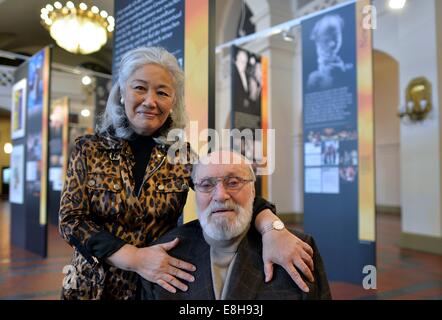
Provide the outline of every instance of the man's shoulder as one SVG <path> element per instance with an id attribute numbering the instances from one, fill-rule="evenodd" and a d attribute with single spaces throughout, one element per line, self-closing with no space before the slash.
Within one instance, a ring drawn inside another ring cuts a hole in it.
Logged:
<path id="1" fill-rule="evenodd" d="M 287 227 L 287 230 L 294 234 L 297 237 L 303 241 L 310 244 L 313 241 L 313 237 L 309 234 L 303 232 L 299 230 L 292 227 Z"/>
<path id="2" fill-rule="evenodd" d="M 200 224 L 198 220 L 193 220 L 175 228 L 171 230 L 157 240 L 158 243 L 162 243 L 171 241 L 177 237 L 181 240 L 193 239 L 197 239 L 199 236 L 203 237 L 202 234 L 202 229 Z"/>

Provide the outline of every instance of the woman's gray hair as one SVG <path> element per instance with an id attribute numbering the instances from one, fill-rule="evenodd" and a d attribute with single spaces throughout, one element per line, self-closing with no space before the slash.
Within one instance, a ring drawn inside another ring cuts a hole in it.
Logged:
<path id="1" fill-rule="evenodd" d="M 118 81 L 112 86 L 105 110 L 101 117 L 101 122 L 97 129 L 101 134 L 113 129 L 114 135 L 120 138 L 127 139 L 133 135 L 134 131 L 131 127 L 125 111 L 124 104 L 120 101 L 124 95 L 127 81 L 134 72 L 145 65 L 150 64 L 159 65 L 169 72 L 173 80 L 173 84 L 175 91 L 175 99 L 172 113 L 170 115 L 171 120 L 167 120 L 155 140 L 161 143 L 173 143 L 173 141 L 167 142 L 167 135 L 170 130 L 175 129 L 181 129 L 186 126 L 187 118 L 184 103 L 184 74 L 179 65 L 176 58 L 164 48 L 156 47 L 140 47 L 124 54 L 121 60 L 118 73 Z"/>

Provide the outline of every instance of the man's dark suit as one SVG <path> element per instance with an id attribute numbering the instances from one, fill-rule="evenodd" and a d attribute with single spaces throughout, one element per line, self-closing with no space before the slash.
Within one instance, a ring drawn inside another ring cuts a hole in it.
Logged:
<path id="1" fill-rule="evenodd" d="M 272 281 L 268 283 L 264 283 L 264 270 L 262 258 L 262 247 L 261 236 L 254 228 L 250 228 L 246 236 L 241 242 L 238 248 L 238 253 L 232 271 L 226 299 L 241 299 L 248 300 L 261 299 L 294 300 L 317 299 L 331 299 L 330 291 L 321 257 L 312 237 L 296 231 L 292 231 L 296 236 L 310 245 L 314 251 L 314 283 L 306 282 L 311 292 L 307 294 L 300 290 L 283 268 L 274 264 L 274 273 Z M 170 241 L 177 237 L 181 239 L 178 246 L 169 251 L 170 255 L 193 264 L 197 269 L 193 274 L 196 280 L 192 283 L 187 283 L 188 289 L 185 293 L 178 289 L 176 294 L 170 293 L 158 285 L 154 284 L 142 279 L 141 298 L 160 300 L 166 299 L 199 300 L 215 299 L 211 274 L 210 253 L 210 248 L 204 239 L 199 221 L 196 220 L 178 227 L 159 239 L 158 244 Z"/>

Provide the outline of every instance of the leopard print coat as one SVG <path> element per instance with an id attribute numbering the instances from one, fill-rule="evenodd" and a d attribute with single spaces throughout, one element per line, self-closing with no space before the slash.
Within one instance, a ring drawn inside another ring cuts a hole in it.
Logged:
<path id="1" fill-rule="evenodd" d="M 62 299 L 134 299 L 136 295 L 137 281 L 137 274 L 116 268 L 99 261 L 87 249 L 87 241 L 95 234 L 104 230 L 137 247 L 144 247 L 176 226 L 185 204 L 190 184 L 192 164 L 171 164 L 167 158 L 167 146 L 158 144 L 153 148 L 148 166 L 139 193 L 135 195 L 132 171 L 134 164 L 134 157 L 127 141 L 107 135 L 95 134 L 77 138 L 68 166 L 64 188 L 62 193 L 59 218 L 59 227 L 62 237 L 75 248 L 71 265 L 65 268 L 66 277 L 63 282 Z M 187 151 L 191 151 L 189 145 Z"/>

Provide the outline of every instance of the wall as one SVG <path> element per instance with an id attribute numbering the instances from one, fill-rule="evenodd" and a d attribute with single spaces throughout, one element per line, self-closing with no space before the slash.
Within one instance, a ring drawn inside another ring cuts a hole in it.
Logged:
<path id="1" fill-rule="evenodd" d="M 400 123 L 397 113 L 399 102 L 399 65 L 392 57 L 382 52 L 374 51 L 374 81 L 375 137 L 376 149 L 375 153 L 376 159 L 376 206 L 389 207 L 400 209 L 400 160 L 399 156 L 400 146 Z"/>
<path id="2" fill-rule="evenodd" d="M 409 81 L 416 77 L 425 76 L 433 86 L 433 110 L 425 121 L 418 123 L 409 123 L 402 121 L 400 125 L 400 135 L 401 183 L 402 227 L 401 244 L 405 247 L 427 251 L 442 253 L 442 235 L 441 186 L 440 115 L 439 98 L 440 64 L 436 39 L 437 20 L 442 18 L 441 6 L 436 4 L 437 0 L 408 0 L 406 6 L 401 11 L 394 13 L 383 10 L 385 1 L 374 1 L 379 13 L 378 28 L 375 32 L 374 43 L 375 48 L 391 55 L 399 64 L 399 78 L 400 106 L 405 104 L 405 91 Z"/>

